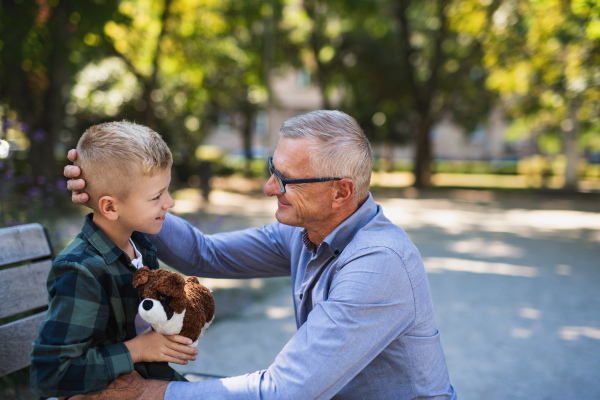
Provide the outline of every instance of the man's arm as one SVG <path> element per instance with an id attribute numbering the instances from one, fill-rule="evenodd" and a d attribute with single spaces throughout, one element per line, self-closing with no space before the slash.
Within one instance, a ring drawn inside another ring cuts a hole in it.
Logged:
<path id="1" fill-rule="evenodd" d="M 192 275 L 216 278 L 248 278 L 286 276 L 290 276 L 290 256 L 288 243 L 295 228 L 276 223 L 265 226 L 260 229 L 249 229 L 212 235 L 205 235 L 186 221 L 171 214 L 167 214 L 161 230 L 157 235 L 146 235 L 156 245 L 158 257 L 168 265 L 187 275 Z"/>
<path id="2" fill-rule="evenodd" d="M 332 283 L 328 299 L 317 303 L 305 322 L 276 358 L 274 362 L 267 370 L 241 376 L 219 380 L 189 383 L 171 382 L 164 398 L 169 400 L 194 398 L 200 394 L 219 399 L 329 399 L 341 390 L 396 338 L 404 333 L 414 324 L 415 306 L 411 284 L 405 269 L 397 267 L 403 263 L 397 254 L 386 248 L 375 253 L 358 256 L 343 267 L 336 275 Z"/>

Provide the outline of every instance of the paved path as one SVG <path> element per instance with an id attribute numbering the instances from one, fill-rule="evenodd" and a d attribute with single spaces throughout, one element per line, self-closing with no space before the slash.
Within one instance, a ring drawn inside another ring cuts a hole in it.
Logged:
<path id="1" fill-rule="evenodd" d="M 409 190 L 400 197 L 375 193 L 375 200 L 382 205 L 387 216 L 406 231 L 421 251 L 428 274 L 437 319 L 452 381 L 461 400 L 526 399 L 600 399 L 600 203 L 597 198 L 553 198 L 548 195 L 533 195 L 527 198 L 483 192 L 444 192 L 445 197 L 421 195 L 417 200 Z M 217 321 L 200 341 L 201 358 L 180 371 L 220 375 L 235 375 L 266 368 L 295 330 L 289 283 L 289 279 L 232 281 L 205 280 L 205 284 L 214 288 L 217 301 Z M 213 192 L 212 204 L 200 207 L 192 200 L 181 202 L 180 211 L 196 212 L 186 217 L 206 231 L 223 231 L 273 222 L 274 200 Z"/>

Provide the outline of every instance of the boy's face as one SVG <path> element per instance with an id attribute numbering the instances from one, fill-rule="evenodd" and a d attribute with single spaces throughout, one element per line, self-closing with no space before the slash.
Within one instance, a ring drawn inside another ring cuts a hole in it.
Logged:
<path id="1" fill-rule="evenodd" d="M 168 192 L 168 188 L 171 179 L 170 168 L 159 173 L 152 177 L 142 176 L 138 178 L 132 183 L 133 187 L 129 195 L 125 201 L 121 201 L 118 208 L 119 213 L 118 220 L 124 229 L 134 231 L 150 234 L 155 234 L 159 232 L 165 219 L 165 215 L 168 209 L 174 206 L 174 202 Z"/>

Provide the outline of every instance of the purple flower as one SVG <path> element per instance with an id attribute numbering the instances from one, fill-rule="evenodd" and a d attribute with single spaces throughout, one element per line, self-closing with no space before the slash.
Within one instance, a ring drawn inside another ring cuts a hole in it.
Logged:
<path id="1" fill-rule="evenodd" d="M 41 192 L 39 188 L 37 187 L 33 187 L 29 189 L 28 194 L 29 196 L 33 198 L 38 196 Z"/>
<path id="2" fill-rule="evenodd" d="M 12 178 L 13 176 L 13 171 L 11 170 L 7 170 L 5 173 L 5 177 L 7 180 Z"/>
<path id="3" fill-rule="evenodd" d="M 58 178 L 56 182 L 56 186 L 58 190 L 62 190 L 66 189 L 66 184 L 67 180 L 64 178 Z"/>
<path id="4" fill-rule="evenodd" d="M 32 139 L 35 141 L 41 141 L 45 139 L 47 135 L 46 131 L 45 131 L 41 129 L 38 129 L 34 131 L 32 135 Z"/>
<path id="5" fill-rule="evenodd" d="M 37 177 L 37 181 L 38 185 L 43 185 L 45 183 L 46 179 L 43 175 Z"/>
<path id="6" fill-rule="evenodd" d="M 16 125 L 16 121 L 10 118 L 9 118 L 4 121 L 2 126 L 3 128 L 3 130 L 6 130 L 8 128 Z"/>
<path id="7" fill-rule="evenodd" d="M 20 125 L 21 131 L 25 133 L 27 133 L 29 129 L 29 126 L 24 122 L 23 121 Z"/>

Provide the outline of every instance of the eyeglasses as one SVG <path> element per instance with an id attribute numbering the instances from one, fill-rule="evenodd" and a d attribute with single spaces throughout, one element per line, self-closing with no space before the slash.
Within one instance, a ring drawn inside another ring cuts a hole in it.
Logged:
<path id="1" fill-rule="evenodd" d="M 286 193 L 285 185 L 289 184 L 308 183 L 331 181 L 334 180 L 340 180 L 344 178 L 336 178 L 332 177 L 322 178 L 295 179 L 284 179 L 274 168 L 272 162 L 273 157 L 269 157 L 268 160 L 269 167 L 272 176 L 275 176 L 275 179 L 278 185 L 279 189 L 281 193 Z"/>

